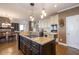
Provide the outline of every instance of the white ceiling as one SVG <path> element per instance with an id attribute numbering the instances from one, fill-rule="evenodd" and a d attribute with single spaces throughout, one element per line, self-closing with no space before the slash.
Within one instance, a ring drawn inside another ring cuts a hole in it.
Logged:
<path id="1" fill-rule="evenodd" d="M 29 17 L 31 14 L 31 8 L 32 8 L 29 3 L 0 3 L 0 16 L 4 16 L 16 18 L 29 19 Z M 36 3 L 33 9 L 34 9 L 34 15 L 35 19 L 40 19 L 41 12 L 43 8 L 45 8 L 47 15 L 48 16 L 58 12 L 59 11 L 73 6 L 77 5 L 78 3 Z M 55 4 L 57 5 L 57 8 L 54 7 Z"/>

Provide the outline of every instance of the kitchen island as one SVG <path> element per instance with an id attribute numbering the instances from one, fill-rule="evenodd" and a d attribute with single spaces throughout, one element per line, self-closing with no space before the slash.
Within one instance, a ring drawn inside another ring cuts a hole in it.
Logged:
<path id="1" fill-rule="evenodd" d="M 56 47 L 55 49 L 56 46 L 55 39 L 48 37 L 39 37 L 35 35 L 28 35 L 25 33 L 20 33 L 19 36 L 18 44 L 18 48 L 24 53 L 22 54 L 29 55 L 55 55 L 56 53 Z"/>

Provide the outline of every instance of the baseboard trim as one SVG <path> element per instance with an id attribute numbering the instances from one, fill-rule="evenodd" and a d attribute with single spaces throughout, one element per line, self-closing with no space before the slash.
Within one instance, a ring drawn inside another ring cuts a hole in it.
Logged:
<path id="1" fill-rule="evenodd" d="M 60 42 L 57 43 L 64 46 L 67 46 L 67 44 Z"/>

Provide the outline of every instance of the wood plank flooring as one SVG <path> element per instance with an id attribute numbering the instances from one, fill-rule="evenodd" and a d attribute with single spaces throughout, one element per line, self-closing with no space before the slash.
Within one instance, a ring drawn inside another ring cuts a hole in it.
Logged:
<path id="1" fill-rule="evenodd" d="M 18 50 L 18 46 L 17 41 L 13 41 L 15 42 L 4 43 L 0 44 L 0 55 L 23 55 L 21 51 Z M 64 46 L 60 45 L 57 44 L 56 47 L 56 54 L 59 55 L 79 55 L 79 50 L 78 50 L 74 48 Z"/>
<path id="2" fill-rule="evenodd" d="M 21 51 L 18 50 L 18 45 L 17 41 L 13 41 L 13 42 L 1 43 L 0 46 L 0 55 L 23 55 Z"/>
<path id="3" fill-rule="evenodd" d="M 79 50 L 71 47 L 59 45 L 57 43 L 56 48 L 56 54 L 59 55 L 79 55 Z"/>

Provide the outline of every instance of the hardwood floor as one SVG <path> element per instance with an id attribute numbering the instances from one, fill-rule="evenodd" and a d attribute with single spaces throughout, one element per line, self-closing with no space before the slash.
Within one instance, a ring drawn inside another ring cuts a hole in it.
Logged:
<path id="1" fill-rule="evenodd" d="M 23 55 L 21 51 L 18 50 L 17 41 L 15 42 L 16 41 L 12 42 L 0 44 L 0 55 Z M 56 47 L 56 54 L 59 55 L 79 55 L 79 50 L 78 50 L 74 48 L 64 46 L 60 45 L 57 44 Z"/>
<path id="2" fill-rule="evenodd" d="M 59 45 L 57 43 L 56 48 L 56 54 L 59 55 L 79 55 L 79 50 L 71 47 Z"/>
<path id="3" fill-rule="evenodd" d="M 0 46 L 0 55 L 23 55 L 21 51 L 18 50 L 18 45 L 17 41 L 13 41 L 13 42 L 1 43 Z"/>

